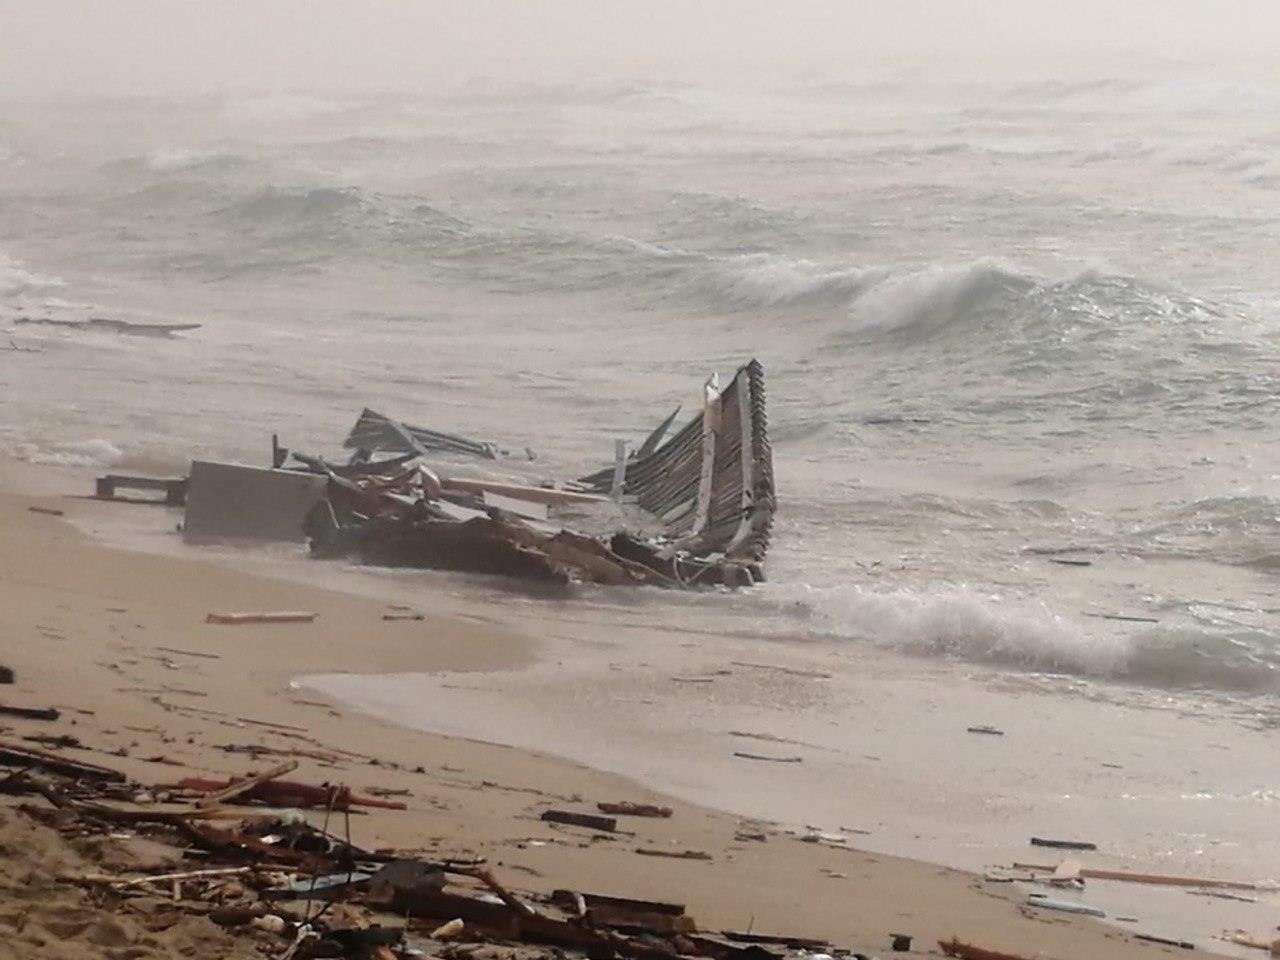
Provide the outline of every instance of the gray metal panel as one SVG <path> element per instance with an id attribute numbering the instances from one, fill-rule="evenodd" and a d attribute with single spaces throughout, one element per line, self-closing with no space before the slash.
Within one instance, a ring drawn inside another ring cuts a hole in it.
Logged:
<path id="1" fill-rule="evenodd" d="M 190 469 L 183 537 L 189 541 L 235 539 L 303 542 L 305 538 L 303 522 L 308 512 L 325 495 L 328 479 L 322 476 L 233 464 L 193 461 Z"/>

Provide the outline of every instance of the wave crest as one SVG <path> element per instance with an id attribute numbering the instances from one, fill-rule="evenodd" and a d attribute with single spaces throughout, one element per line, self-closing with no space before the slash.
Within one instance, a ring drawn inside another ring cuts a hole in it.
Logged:
<path id="1" fill-rule="evenodd" d="M 739 308 L 774 310 L 785 308 L 822 307 L 838 309 L 849 322 L 848 331 L 885 332 L 908 329 L 923 331 L 942 329 L 1003 293 L 1023 291 L 1036 281 L 1012 267 L 990 258 L 962 264 L 939 264 L 901 272 L 881 267 L 830 268 L 805 260 L 767 254 L 712 261 L 709 280 L 703 281 L 723 305 Z"/>
<path id="2" fill-rule="evenodd" d="M 63 286 L 63 281 L 55 277 L 43 275 L 30 270 L 17 261 L 0 252 L 0 296 L 12 297 Z"/>
<path id="3" fill-rule="evenodd" d="M 1280 692 L 1280 655 L 1274 639 L 1254 629 L 1212 629 L 1196 623 L 1127 633 L 1074 625 L 1036 602 L 1011 602 L 955 587 L 926 593 L 904 589 L 876 590 L 853 586 L 821 588 L 782 588 L 783 609 L 806 619 L 814 636 L 847 640 L 866 640 L 913 655 L 949 658 L 992 666 L 1130 682 L 1152 687 L 1261 692 Z"/>

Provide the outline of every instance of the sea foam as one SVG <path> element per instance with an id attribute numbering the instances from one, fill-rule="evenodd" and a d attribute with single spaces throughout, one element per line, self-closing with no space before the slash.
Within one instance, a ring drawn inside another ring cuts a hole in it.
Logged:
<path id="1" fill-rule="evenodd" d="M 123 460 L 124 452 L 109 440 L 96 438 L 85 440 L 54 443 L 45 445 L 25 444 L 19 445 L 15 451 L 16 458 L 30 463 L 74 467 L 107 467 L 115 465 Z"/>
<path id="2" fill-rule="evenodd" d="M 59 278 L 42 275 L 28 269 L 19 262 L 0 252 L 0 296 L 11 297 L 62 286 L 63 282 Z"/>

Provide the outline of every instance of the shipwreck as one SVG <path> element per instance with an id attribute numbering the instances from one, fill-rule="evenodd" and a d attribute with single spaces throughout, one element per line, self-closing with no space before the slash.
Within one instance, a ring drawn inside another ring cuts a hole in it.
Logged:
<path id="1" fill-rule="evenodd" d="M 274 438 L 271 468 L 195 462 L 187 479 L 185 536 L 192 540 L 239 538 L 305 540 L 316 557 L 351 557 L 367 563 L 515 576 L 559 584 L 582 583 L 684 587 L 717 584 L 746 587 L 762 581 L 776 503 L 762 366 L 755 360 L 742 366 L 723 388 L 714 376 L 705 383 L 700 411 L 677 429 L 678 408 L 631 451 L 626 441 L 617 441 L 612 463 L 576 479 L 538 482 L 529 477 L 535 458 L 531 451 L 417 426 L 365 409 L 345 440 L 346 463 L 286 449 Z"/>

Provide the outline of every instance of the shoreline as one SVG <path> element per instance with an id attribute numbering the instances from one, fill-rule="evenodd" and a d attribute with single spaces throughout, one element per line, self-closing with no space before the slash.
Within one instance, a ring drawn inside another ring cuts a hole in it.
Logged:
<path id="1" fill-rule="evenodd" d="M 4 656 L 19 678 L 5 698 L 72 708 L 76 735 L 87 744 L 126 751 L 128 756 L 103 758 L 146 784 L 189 775 L 234 775 L 255 766 L 248 756 L 218 749 L 228 741 L 286 748 L 301 735 L 322 750 L 353 751 L 338 765 L 305 759 L 298 775 L 315 781 L 341 775 L 355 788 L 409 789 L 410 811 L 362 817 L 358 827 L 365 842 L 451 854 L 487 856 L 523 888 L 543 891 L 565 883 L 629 896 L 681 898 L 698 920 L 710 926 L 742 926 L 827 939 L 856 950 L 885 951 L 890 931 L 912 932 L 921 950 L 952 935 L 993 949 L 1053 956 L 1129 957 L 1152 950 L 1115 927 L 1022 908 L 1018 892 L 994 887 L 974 875 L 917 861 L 802 841 L 770 826 L 766 843 L 737 840 L 739 816 L 669 799 L 628 778 L 527 749 L 423 732 L 296 691 L 295 678 L 322 673 L 482 672 L 524 670 L 537 663 L 541 641 L 497 625 L 426 613 L 423 621 L 383 622 L 386 603 L 367 597 L 272 579 L 200 560 L 151 556 L 96 544 L 61 518 L 28 512 L 34 504 L 76 513 L 76 506 L 21 490 L 29 479 L 56 489 L 69 475 L 33 467 L 0 465 L 2 627 L 10 636 L 42 638 L 41 646 L 18 645 Z M 585 810 L 604 799 L 663 803 L 677 808 L 671 821 L 627 823 L 637 840 L 598 840 L 535 820 L 538 805 L 575 803 Z M 309 609 L 321 614 L 314 624 L 223 628 L 202 623 L 209 609 Z M 639 843 L 711 852 L 710 863 L 657 862 L 630 852 Z M 45 725 L 12 720 L 16 733 L 45 732 Z M 218 659 L 162 652 L 161 647 L 217 654 Z"/>

